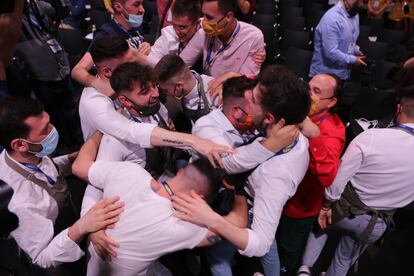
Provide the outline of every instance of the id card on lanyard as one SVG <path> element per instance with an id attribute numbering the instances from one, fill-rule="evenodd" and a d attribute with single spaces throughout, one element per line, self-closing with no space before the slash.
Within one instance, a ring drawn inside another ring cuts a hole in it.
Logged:
<path id="1" fill-rule="evenodd" d="M 230 45 L 233 41 L 239 32 L 240 30 L 240 24 L 241 23 L 237 22 L 237 26 L 231 37 L 219 48 L 214 57 L 212 57 L 213 48 L 215 40 L 215 37 L 211 38 L 210 41 L 207 51 L 207 55 L 205 60 L 203 64 L 203 74 L 207 74 L 209 71 L 211 66 L 218 56 L 224 52 Z"/>

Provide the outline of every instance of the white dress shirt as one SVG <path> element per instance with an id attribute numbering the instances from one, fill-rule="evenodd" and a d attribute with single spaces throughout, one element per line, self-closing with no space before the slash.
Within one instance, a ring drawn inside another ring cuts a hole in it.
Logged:
<path id="1" fill-rule="evenodd" d="M 0 156 L 0 178 L 4 181 L 13 189 L 14 193 L 11 199 L 8 207 L 10 211 L 16 214 L 19 220 L 19 227 L 10 234 L 16 241 L 18 245 L 31 259 L 33 263 L 45 268 L 56 266 L 61 263 L 75 261 L 82 257 L 83 253 L 77 244 L 68 237 L 68 228 L 54 236 L 54 223 L 58 215 L 58 206 L 55 200 L 49 195 L 47 191 L 36 184 L 28 180 L 9 167 L 5 162 L 6 151 L 4 149 Z M 58 172 L 50 157 L 43 157 L 41 161 L 37 166 L 46 174 L 54 180 L 58 178 Z M 70 163 L 67 155 L 52 159 L 62 173 L 70 172 Z M 47 182 L 46 178 L 43 174 L 36 172 L 32 172 L 39 179 Z M 10 159 L 27 171 L 25 167 L 8 155 Z"/>
<path id="2" fill-rule="evenodd" d="M 88 275 L 144 275 L 149 265 L 161 256 L 165 254 L 183 249 L 189 249 L 198 245 L 208 233 L 207 229 L 178 219 L 173 216 L 174 210 L 171 201 L 155 193 L 151 187 L 152 176 L 139 165 L 128 162 L 118 162 L 96 161 L 90 169 L 88 175 L 91 184 L 104 191 L 104 197 L 111 197 L 118 195 L 125 204 L 125 210 L 122 214 L 114 229 L 106 229 L 107 235 L 120 244 L 120 248 L 114 248 L 118 256 L 109 263 L 102 261 L 95 252 L 92 245 L 88 246 L 92 257 L 88 264 Z"/>
<path id="3" fill-rule="evenodd" d="M 381 210 L 388 210 L 402 207 L 408 204 L 414 200 L 414 188 L 413 184 L 414 174 L 412 159 L 414 155 L 414 135 L 408 133 L 399 129 L 393 128 L 380 129 L 375 128 L 364 131 L 351 142 L 342 158 L 338 173 L 333 183 L 330 187 L 325 189 L 325 196 L 329 201 L 334 201 L 339 199 L 348 181 L 351 181 L 352 185 L 363 203 L 374 209 Z M 414 124 L 405 124 L 413 129 Z"/>
<path id="4" fill-rule="evenodd" d="M 99 92 L 95 89 L 91 87 L 88 87 L 83 90 L 79 105 L 79 113 L 84 140 L 87 140 L 92 134 L 98 130 L 102 132 L 113 136 L 119 139 L 138 144 L 142 147 L 145 148 L 151 147 L 150 139 L 152 131 L 156 126 L 152 124 L 143 123 L 139 124 L 129 120 L 115 110 L 113 101 L 108 97 Z"/>
<path id="5" fill-rule="evenodd" d="M 218 144 L 228 146 L 233 148 L 237 148 L 235 153 L 222 158 L 223 165 L 227 173 L 234 174 L 246 171 L 257 166 L 271 157 L 274 153 L 265 148 L 260 142 L 260 138 L 256 139 L 253 143 L 240 147 L 239 146 L 249 139 L 249 137 L 241 135 L 234 127 L 220 109 L 216 109 L 197 120 L 192 130 L 192 134 L 203 138 L 211 140 Z M 196 152 L 192 156 L 197 157 Z"/>
<path id="6" fill-rule="evenodd" d="M 250 24 L 243 22 L 238 22 L 233 35 L 235 35 L 228 47 L 227 47 L 222 52 L 223 42 L 216 37 L 211 38 L 207 36 L 202 27 L 198 30 L 181 53 L 180 56 L 188 66 L 193 66 L 200 56 L 203 56 L 203 62 L 207 59 L 209 46 L 211 41 L 213 42 L 213 47 L 210 59 L 212 60 L 209 71 L 205 73 L 215 77 L 221 76 L 223 74 L 230 71 L 237 72 L 247 75 L 258 75 L 261 67 L 256 65 L 252 58 L 252 55 L 257 52 L 264 51 L 264 39 L 263 34 L 260 29 Z"/>
<path id="7" fill-rule="evenodd" d="M 240 253 L 247 256 L 262 256 L 266 254 L 275 238 L 275 234 L 285 202 L 294 195 L 307 170 L 309 161 L 308 144 L 308 140 L 300 132 L 298 141 L 295 147 L 287 153 L 275 156 L 260 165 L 248 178 L 247 187 L 250 195 L 254 198 L 253 211 L 253 222 L 248 232 L 248 244 L 244 251 L 239 250 Z"/>
<path id="8" fill-rule="evenodd" d="M 161 31 L 161 36 L 155 41 L 154 45 L 151 46 L 151 50 L 149 56 L 148 54 L 147 60 L 148 64 L 153 67 L 157 64 L 160 59 L 166 55 L 172 53 L 178 53 L 179 43 L 179 38 L 174 30 L 173 26 L 166 26 Z"/>
<path id="9" fill-rule="evenodd" d="M 200 98 L 198 94 L 198 85 L 196 80 L 196 83 L 192 89 L 182 100 L 185 107 L 186 108 L 192 110 L 197 110 L 199 102 L 201 103 L 200 108 L 203 109 L 204 107 L 204 102 L 202 97 Z M 204 92 L 206 96 L 209 106 L 210 110 L 216 109 L 218 106 L 218 97 L 212 98 L 211 97 L 208 91 L 208 85 L 211 80 L 215 80 L 212 77 L 207 75 L 201 74 L 200 76 L 203 83 Z"/>
<path id="10" fill-rule="evenodd" d="M 96 160 L 107 161 L 129 161 L 137 164 L 143 168 L 145 168 L 146 162 L 146 151 L 138 144 L 120 140 L 110 135 L 105 134 L 102 138 Z M 83 198 L 82 205 L 81 216 L 85 215 L 97 202 L 103 198 L 103 194 L 102 191 L 88 184 Z M 147 116 L 145 117 L 135 117 L 142 122 L 157 125 L 158 125 L 158 119 L 154 116 Z M 168 111 L 162 103 L 161 105 L 159 113 L 167 124 L 168 122 Z M 134 122 L 136 124 L 140 123 Z"/>

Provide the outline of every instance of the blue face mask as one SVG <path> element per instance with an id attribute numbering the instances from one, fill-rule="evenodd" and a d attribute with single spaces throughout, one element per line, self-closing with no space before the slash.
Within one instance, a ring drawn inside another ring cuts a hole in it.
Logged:
<path id="1" fill-rule="evenodd" d="M 39 144 L 42 146 L 42 150 L 40 152 L 36 152 L 28 151 L 36 156 L 41 158 L 42 157 L 52 154 L 55 150 L 57 146 L 59 140 L 59 136 L 58 132 L 54 126 L 53 128 L 49 134 L 39 143 L 33 142 L 23 139 L 24 140 L 29 143 L 34 144 Z"/>
<path id="2" fill-rule="evenodd" d="M 133 28 L 137 28 L 141 26 L 143 22 L 143 15 L 138 15 L 128 14 L 128 17 L 130 18 L 126 19 L 126 20 L 131 27 Z"/>

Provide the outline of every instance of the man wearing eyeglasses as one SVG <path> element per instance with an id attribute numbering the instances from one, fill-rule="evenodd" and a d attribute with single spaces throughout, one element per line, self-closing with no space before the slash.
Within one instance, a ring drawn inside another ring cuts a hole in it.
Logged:
<path id="1" fill-rule="evenodd" d="M 309 83 L 313 103 L 310 115 L 312 121 L 320 128 L 320 136 L 309 140 L 309 146 L 310 160 L 307 172 L 304 178 L 300 184 L 296 193 L 286 204 L 283 211 L 277 233 L 277 239 L 282 270 L 288 275 L 292 275 L 297 271 L 306 243 L 307 238 L 317 220 L 318 215 L 322 206 L 323 192 L 324 187 L 329 187 L 332 183 L 338 170 L 339 164 L 339 159 L 345 145 L 345 127 L 335 111 L 338 105 L 338 101 L 341 96 L 341 81 L 337 76 L 330 74 L 318 74 L 311 79 Z M 306 271 L 306 267 L 301 269 Z"/>

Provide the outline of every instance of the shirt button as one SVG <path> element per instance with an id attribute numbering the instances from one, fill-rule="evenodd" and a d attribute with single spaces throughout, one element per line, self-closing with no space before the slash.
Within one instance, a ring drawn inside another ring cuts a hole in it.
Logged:
<path id="1" fill-rule="evenodd" d="M 317 148 L 315 147 L 314 146 L 313 151 L 317 151 Z"/>

